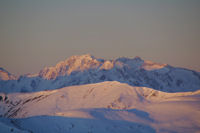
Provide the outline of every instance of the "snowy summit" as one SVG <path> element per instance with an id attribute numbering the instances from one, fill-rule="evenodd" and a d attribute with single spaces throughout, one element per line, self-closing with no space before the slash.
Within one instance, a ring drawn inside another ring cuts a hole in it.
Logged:
<path id="1" fill-rule="evenodd" d="M 66 86 L 86 84 L 92 83 L 96 83 L 106 81 L 118 81 L 123 83 L 127 83 L 133 86 L 139 86 L 148 87 L 167 92 L 171 92 L 194 91 L 200 89 L 200 73 L 192 70 L 181 68 L 177 68 L 166 64 L 162 64 L 144 60 L 139 57 L 132 58 L 128 58 L 122 57 L 112 60 L 108 60 L 96 58 L 90 54 L 80 55 L 81 56 L 76 55 L 66 59 L 65 61 L 61 61 L 53 67 L 46 67 L 36 74 L 20 76 L 17 80 L 14 76 L 5 71 L 1 72 L 1 76 L 0 85 L 0 92 L 28 92 L 45 90 L 61 88 Z"/>

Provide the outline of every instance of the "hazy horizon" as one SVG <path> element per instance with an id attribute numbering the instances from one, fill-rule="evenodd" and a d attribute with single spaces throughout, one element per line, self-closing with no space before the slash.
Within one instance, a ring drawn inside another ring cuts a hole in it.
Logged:
<path id="1" fill-rule="evenodd" d="M 25 0 L 16 0 L 6 1 L 0 0 L 0 66 L 12 73 L 16 75 L 39 72 L 45 66 L 54 66 L 56 63 L 74 55 L 80 55 L 88 53 L 100 58 L 113 59 L 119 57 L 132 57 L 139 56 L 143 59 L 161 63 L 166 63 L 178 67 L 183 67 L 200 71 L 199 53 L 200 47 L 200 1 L 196 0 L 175 0 L 177 1 L 170 0 L 166 1 L 162 0 L 113 0 L 103 1 L 99 0 L 73 1 L 65 0 L 67 1 L 59 0 L 55 1 L 51 0 L 37 0 L 33 1 Z"/>

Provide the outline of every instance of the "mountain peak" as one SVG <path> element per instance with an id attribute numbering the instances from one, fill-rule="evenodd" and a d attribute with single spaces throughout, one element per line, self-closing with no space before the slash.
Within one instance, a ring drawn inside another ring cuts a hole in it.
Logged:
<path id="1" fill-rule="evenodd" d="M 0 71 L 7 72 L 8 74 L 8 71 L 1 67 L 0 66 Z"/>
<path id="2" fill-rule="evenodd" d="M 139 62 L 143 62 L 144 61 L 141 57 L 137 56 L 133 57 L 135 58 L 123 57 L 117 58 L 116 61 L 122 61 L 123 62 L 132 61 L 136 62 L 134 61 Z"/>
<path id="3" fill-rule="evenodd" d="M 10 80 L 15 79 L 15 76 L 11 74 L 6 70 L 4 68 L 0 67 L 0 80 Z"/>
<path id="4" fill-rule="evenodd" d="M 30 91 L 43 90 L 47 88 L 51 89 L 55 89 L 61 87 L 73 85 L 78 85 L 82 84 L 95 83 L 105 81 L 114 81 L 114 80 L 129 84 L 135 86 L 143 86 L 150 87 L 155 89 L 173 92 L 181 91 L 182 88 L 185 91 L 191 91 L 196 90 L 200 88 L 200 76 L 198 72 L 183 69 L 179 68 L 175 69 L 166 64 L 155 63 L 155 62 L 144 60 L 137 56 L 134 58 L 121 57 L 121 58 L 110 60 L 96 58 L 89 54 L 80 55 L 72 56 L 65 60 L 60 62 L 52 67 L 46 67 L 38 73 L 34 75 L 25 75 L 24 78 L 19 78 L 19 80 L 6 82 L 2 84 L 0 82 L 0 87 L 6 92 L 13 91 L 15 87 L 19 91 Z M 10 80 L 12 75 L 8 73 L 2 68 L 0 68 L 0 80 Z"/>
<path id="5" fill-rule="evenodd" d="M 42 70 L 41 70 L 39 75 L 47 79 L 54 79 L 58 76 L 70 75 L 73 71 L 83 71 L 85 70 L 98 68 L 102 62 L 98 60 L 93 56 L 90 54 L 85 54 L 83 55 L 78 55 L 72 56 L 68 58 L 64 61 L 59 62 L 55 67 L 46 67 Z"/>
<path id="6" fill-rule="evenodd" d="M 80 60 L 84 59 L 89 60 L 95 59 L 95 57 L 93 55 L 89 54 L 85 54 L 81 55 L 75 55 L 68 58 L 65 60 L 72 60 L 77 59 L 75 60 Z"/>
<path id="7" fill-rule="evenodd" d="M 145 60 L 142 66 L 142 68 L 146 70 L 151 70 L 149 71 L 153 70 L 165 68 L 165 67 L 169 65 L 165 64 L 157 63 L 150 61 L 146 60 L 146 62 Z"/>
<path id="8" fill-rule="evenodd" d="M 109 70 L 115 67 L 115 66 L 121 68 L 125 66 L 131 69 L 135 70 L 143 68 L 143 69 L 147 70 L 151 70 L 160 69 L 166 66 L 163 64 L 154 63 L 149 61 L 144 61 L 141 57 L 137 56 L 134 58 L 122 57 L 118 58 L 115 60 L 108 60 L 98 59 L 93 56 L 94 55 L 88 54 L 84 54 L 82 55 L 75 55 L 68 58 L 64 61 L 59 62 L 56 66 L 52 67 L 46 67 L 42 70 L 40 71 L 39 76 L 40 76 L 46 79 L 54 79 L 58 77 L 58 76 L 62 76 L 69 75 L 73 72 L 81 72 L 94 69 L 98 70 L 98 69 L 102 70 L 101 69 Z"/>
<path id="9" fill-rule="evenodd" d="M 143 59 L 141 57 L 137 56 L 136 56 L 132 59 L 139 61 L 143 61 Z"/>

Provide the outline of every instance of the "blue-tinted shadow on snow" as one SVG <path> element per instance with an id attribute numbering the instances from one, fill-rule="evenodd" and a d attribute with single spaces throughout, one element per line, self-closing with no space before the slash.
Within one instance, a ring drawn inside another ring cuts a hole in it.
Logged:
<path id="1" fill-rule="evenodd" d="M 146 120 L 150 122 L 151 122 L 155 121 L 148 115 L 150 114 L 146 112 L 138 109 L 115 109 L 101 108 L 98 108 L 94 109 L 82 109 L 85 110 L 87 112 L 89 112 L 91 116 L 92 116 L 97 119 L 106 119 L 107 121 L 107 118 L 105 118 L 105 114 L 111 115 L 110 114 L 114 116 L 112 117 L 116 117 L 120 118 L 120 115 L 118 115 L 118 112 L 126 112 L 134 114 L 135 116 L 141 119 Z"/>
<path id="2" fill-rule="evenodd" d="M 31 133 L 124 133 L 131 133 L 135 132 L 140 133 L 153 133 L 157 132 L 151 127 L 147 125 L 139 123 L 125 121 L 115 120 L 104 120 L 94 119 L 76 118 L 57 116 L 34 116 L 36 117 L 32 117 L 20 119 L 8 119 L 3 122 L 7 121 L 7 125 L 17 128 L 21 130 L 25 130 Z"/>
<path id="3" fill-rule="evenodd" d="M 94 117 L 92 118 L 77 118 L 73 117 L 57 116 L 47 116 L 49 115 L 41 116 L 36 116 L 25 118 L 18 118 L 14 119 L 4 118 L 0 118 L 0 122 L 2 122 L 11 127 L 13 127 L 17 128 L 21 130 L 25 130 L 31 133 L 134 133 L 132 132 L 141 133 L 154 133 L 156 132 L 154 128 L 150 126 L 143 123 L 135 122 L 124 120 L 119 118 L 118 120 L 108 119 L 103 115 L 107 114 L 111 114 L 111 115 L 121 111 L 128 111 L 129 113 L 133 113 L 139 117 L 152 121 L 148 113 L 140 110 L 135 109 L 127 110 L 121 110 L 109 109 L 101 108 L 99 109 L 82 109 L 80 110 L 88 112 Z M 0 131 L 1 133 L 1 128 Z"/>

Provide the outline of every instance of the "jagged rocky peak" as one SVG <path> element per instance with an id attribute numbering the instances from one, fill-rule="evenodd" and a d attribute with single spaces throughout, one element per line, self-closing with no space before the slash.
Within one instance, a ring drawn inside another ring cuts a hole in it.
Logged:
<path id="1" fill-rule="evenodd" d="M 66 59 L 66 61 L 71 60 L 92 60 L 96 58 L 92 55 L 90 54 L 84 54 L 82 55 L 75 55 L 70 57 Z"/>
<path id="2" fill-rule="evenodd" d="M 143 61 L 143 59 L 141 57 L 137 56 L 136 55 L 133 59 L 137 61 Z"/>
<path id="3" fill-rule="evenodd" d="M 114 68 L 120 68 L 118 69 L 125 67 L 129 68 L 131 70 L 136 70 L 141 69 L 150 70 L 161 69 L 165 67 L 166 65 L 167 64 L 162 64 L 156 63 L 149 61 L 145 61 L 138 56 L 134 57 L 135 58 L 122 57 L 112 60 L 108 60 L 100 59 L 95 57 L 90 54 L 86 54 L 82 55 L 78 55 L 72 56 L 63 61 L 58 62 L 55 66 L 51 67 L 47 67 L 43 68 L 40 72 L 35 74 L 29 74 L 24 76 L 27 77 L 37 77 L 37 76 L 41 77 L 45 79 L 55 79 L 60 76 L 70 75 L 73 72 L 81 72 L 94 69 L 99 70 L 110 70 Z M 0 68 L 0 80 L 6 80 L 15 79 L 15 77 L 4 69 L 2 68 Z"/>
<path id="4" fill-rule="evenodd" d="M 4 72 L 9 73 L 8 71 L 1 67 L 0 68 L 0 72 Z"/>
<path id="5" fill-rule="evenodd" d="M 73 71 L 82 71 L 90 69 L 95 69 L 99 67 L 102 63 L 102 62 L 93 56 L 89 54 L 84 54 L 86 55 L 74 56 L 71 57 L 65 61 L 68 67 L 68 74 L 69 74 Z"/>
<path id="6" fill-rule="evenodd" d="M 169 65 L 167 64 L 156 63 L 151 61 L 146 60 L 146 62 L 145 60 L 142 66 L 143 69 L 148 70 L 152 70 L 165 68 Z"/>
<path id="7" fill-rule="evenodd" d="M 144 62 L 145 61 L 138 56 L 137 56 L 133 58 L 123 57 L 118 58 L 113 62 L 115 62 L 115 66 L 120 67 L 120 68 L 124 66 L 126 66 L 133 69 L 140 69 L 140 68 Z"/>
<path id="8" fill-rule="evenodd" d="M 108 70 L 113 68 L 114 66 L 114 62 L 111 60 L 108 60 L 104 61 L 104 62 L 100 68 L 101 69 Z"/>
<path id="9" fill-rule="evenodd" d="M 3 68 L 1 66 L 0 69 L 0 80 L 11 80 L 16 79 L 16 77 Z"/>
<path id="10" fill-rule="evenodd" d="M 68 75 L 72 73 L 74 71 L 82 71 L 90 69 L 94 69 L 98 68 L 102 63 L 103 65 L 103 61 L 98 59 L 93 56 L 89 54 L 85 54 L 83 55 L 78 55 L 72 56 L 68 58 L 64 61 L 59 62 L 55 67 L 46 67 L 42 70 L 40 71 L 39 75 L 47 79 L 54 79 L 58 76 L 63 76 L 67 74 Z"/>
<path id="11" fill-rule="evenodd" d="M 125 63 L 134 62 L 138 62 L 136 63 L 140 62 L 144 62 L 144 61 L 141 57 L 137 56 L 133 58 L 125 57 L 121 57 L 116 59 L 115 61 L 119 61 Z"/>
<path id="12" fill-rule="evenodd" d="M 119 61 L 127 65 L 132 68 L 139 69 L 143 69 L 151 71 L 152 70 L 161 69 L 167 67 L 165 66 L 170 66 L 167 64 L 158 63 L 147 60 L 143 60 L 141 57 L 137 56 L 133 58 L 120 57 L 122 58 L 115 59 L 117 60 L 115 61 Z"/>
<path id="13" fill-rule="evenodd" d="M 95 57 L 90 54 L 86 54 L 82 55 L 78 55 L 72 56 L 63 61 L 60 62 L 53 67 L 46 67 L 40 71 L 39 76 L 44 78 L 47 79 L 54 79 L 60 76 L 70 75 L 71 73 L 76 71 L 81 72 L 93 69 L 100 70 L 104 69 L 105 70 L 109 70 L 115 67 L 120 68 L 124 67 L 124 66 L 135 70 L 140 69 L 151 70 L 160 69 L 166 66 L 165 64 L 160 64 L 149 61 L 145 61 L 138 56 L 137 56 L 134 58 L 121 57 L 114 60 L 109 60 L 99 59 Z"/>
<path id="14" fill-rule="evenodd" d="M 67 65 L 75 67 L 78 66 L 88 65 L 91 66 L 99 63 L 99 61 L 93 56 L 89 54 L 83 54 L 85 55 L 80 55 L 72 56 L 65 60 L 65 62 Z"/>
<path id="15" fill-rule="evenodd" d="M 124 82 L 134 86 L 144 86 L 153 88 L 159 90 L 169 91 L 172 92 L 197 90 L 200 86 L 200 76 L 198 72 L 193 71 L 185 69 L 172 67 L 166 64 L 162 64 L 144 60 L 139 57 L 131 58 L 122 57 L 117 59 L 109 60 L 100 59 L 93 56 L 89 54 L 83 55 L 78 55 L 70 57 L 65 60 L 60 62 L 53 67 L 46 67 L 37 74 L 26 75 L 18 80 L 17 81 L 1 82 L 0 87 L 5 92 L 11 92 L 15 89 L 12 88 L 17 88 L 16 92 L 21 91 L 30 91 L 43 90 L 48 88 L 50 89 L 54 89 L 66 86 L 83 84 L 94 83 L 105 81 L 112 81 L 116 80 L 124 83 Z"/>

